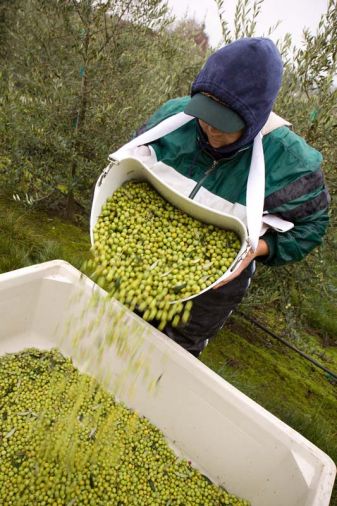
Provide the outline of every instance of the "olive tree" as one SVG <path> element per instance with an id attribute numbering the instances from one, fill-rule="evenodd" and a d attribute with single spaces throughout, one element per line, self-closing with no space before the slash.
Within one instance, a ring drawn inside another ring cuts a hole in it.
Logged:
<path id="1" fill-rule="evenodd" d="M 12 186 L 29 193 L 31 200 L 49 197 L 57 189 L 66 196 L 67 216 L 73 215 L 75 200 L 88 199 L 95 176 L 102 168 L 109 150 L 125 137 L 126 128 L 122 128 L 126 122 L 130 130 L 128 109 L 139 110 L 135 93 L 142 80 L 146 78 L 150 47 L 158 44 L 157 37 L 170 20 L 165 2 L 161 0 L 130 1 L 124 0 L 98 2 L 94 0 L 28 0 L 18 9 L 15 26 L 12 30 L 12 52 L 8 68 L 11 77 L 9 83 L 1 82 L 2 90 L 1 109 L 4 122 L 1 130 L 3 144 L 11 147 L 0 167 Z"/>

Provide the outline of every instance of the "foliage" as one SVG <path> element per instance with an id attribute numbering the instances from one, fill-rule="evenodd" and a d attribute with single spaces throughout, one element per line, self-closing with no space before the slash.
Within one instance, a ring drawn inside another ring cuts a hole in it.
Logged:
<path id="1" fill-rule="evenodd" d="M 11 59 L 5 63 L 0 82 L 1 93 L 0 106 L 0 177 L 7 191 L 30 195 L 26 202 L 45 204 L 49 208 L 64 209 L 69 217 L 84 209 L 88 210 L 94 183 L 106 164 L 107 155 L 127 140 L 133 131 L 141 125 L 158 105 L 178 93 L 187 93 L 189 89 L 188 77 L 194 73 L 204 59 L 196 47 L 191 53 L 189 42 L 179 32 L 169 33 L 164 29 L 171 20 L 168 16 L 166 3 L 162 0 L 130 1 L 125 0 L 98 2 L 94 0 L 51 0 L 47 2 L 28 0 L 17 9 L 15 26 L 6 34 L 12 43 Z"/>
<path id="2" fill-rule="evenodd" d="M 7 53 L 10 49 L 9 38 L 9 29 L 15 22 L 15 18 L 19 7 L 22 0 L 12 0 L 9 3 L 8 0 L 0 0 L 0 58 L 5 58 Z"/>
<path id="3" fill-rule="evenodd" d="M 201 54 L 205 55 L 209 49 L 209 38 L 205 30 L 205 26 L 203 23 L 201 26 L 199 22 L 192 18 L 188 18 L 180 20 L 172 25 L 172 34 L 178 34 L 184 40 L 188 40 L 190 44 L 193 48 L 193 42 L 195 43 L 199 50 Z M 192 79 L 195 77 L 193 75 Z"/>
<path id="4" fill-rule="evenodd" d="M 249 0 L 237 0 L 235 10 L 233 25 L 233 30 L 230 29 L 228 20 L 225 13 L 225 0 L 215 0 L 218 8 L 219 17 L 222 29 L 223 41 L 224 44 L 228 44 L 242 37 L 250 37 L 254 36 L 256 29 L 256 22 L 258 17 L 261 12 L 262 6 L 264 0 L 254 0 L 254 3 Z"/>

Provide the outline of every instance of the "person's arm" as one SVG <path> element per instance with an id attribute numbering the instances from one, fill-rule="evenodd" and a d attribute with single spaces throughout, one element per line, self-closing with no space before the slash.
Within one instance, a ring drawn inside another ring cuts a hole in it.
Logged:
<path id="1" fill-rule="evenodd" d="M 273 230 L 267 231 L 259 241 L 257 250 L 249 252 L 236 271 L 224 281 L 215 286 L 216 289 L 231 281 L 236 277 L 255 259 L 267 265 L 273 266 L 277 266 L 295 262 L 302 260 L 308 253 L 321 243 L 329 222 L 328 209 L 327 207 L 314 213 L 297 219 L 294 228 L 284 234 Z M 299 213 L 299 209 L 295 207 L 294 212 Z M 321 191 L 328 195 L 326 189 L 325 188 Z M 326 198 L 328 203 L 328 196 Z"/>
<path id="2" fill-rule="evenodd" d="M 268 246 L 268 255 L 259 259 L 266 265 L 274 266 L 283 265 L 287 263 L 296 262 L 301 260 L 311 251 L 317 246 L 320 245 L 325 234 L 329 221 L 328 210 L 326 208 L 311 215 L 302 218 L 296 221 L 294 228 L 285 233 L 278 233 L 272 230 L 268 231 L 263 237 Z"/>
<path id="3" fill-rule="evenodd" d="M 270 228 L 263 237 L 268 245 L 269 252 L 267 256 L 257 258 L 267 265 L 274 266 L 300 261 L 311 251 L 321 243 L 329 222 L 328 209 L 330 199 L 321 168 L 323 160 L 321 153 L 306 143 L 305 139 L 284 127 L 277 130 L 266 136 L 264 146 L 271 157 L 267 167 L 268 175 L 275 190 L 265 197 L 264 209 L 270 213 L 293 223 L 294 227 L 286 233 L 279 233 Z"/>

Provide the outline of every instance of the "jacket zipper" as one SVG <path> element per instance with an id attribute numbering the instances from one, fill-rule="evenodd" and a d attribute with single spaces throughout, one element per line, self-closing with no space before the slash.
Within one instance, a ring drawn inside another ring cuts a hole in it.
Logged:
<path id="1" fill-rule="evenodd" d="M 190 199 L 194 199 L 195 196 L 204 182 L 208 177 L 215 169 L 217 166 L 222 160 L 217 160 L 219 161 L 213 160 L 212 166 L 208 169 L 207 170 L 204 175 L 201 179 L 195 186 L 189 196 Z"/>
<path id="2" fill-rule="evenodd" d="M 212 166 L 206 171 L 204 175 L 201 179 L 195 186 L 191 192 L 189 196 L 190 199 L 194 199 L 195 196 L 199 190 L 202 185 L 211 173 L 215 170 L 219 163 L 224 161 L 230 160 L 236 157 L 240 152 L 244 151 L 250 147 L 251 146 L 246 146 L 246 147 L 239 149 L 233 156 L 226 158 L 222 158 L 218 160 L 213 159 Z"/>

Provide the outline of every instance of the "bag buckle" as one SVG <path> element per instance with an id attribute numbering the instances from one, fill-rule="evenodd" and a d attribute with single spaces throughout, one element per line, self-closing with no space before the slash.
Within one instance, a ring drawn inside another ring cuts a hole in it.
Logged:
<path id="1" fill-rule="evenodd" d="M 231 271 L 229 272 L 233 272 L 237 266 L 248 254 L 251 249 L 251 242 L 249 238 L 247 238 L 246 241 L 246 247 L 244 251 L 242 252 L 240 256 L 238 256 L 229 270 Z"/>
<path id="2" fill-rule="evenodd" d="M 109 164 L 103 171 L 100 176 L 97 183 L 97 186 L 101 186 L 104 179 L 108 174 L 113 166 L 118 164 L 118 161 L 109 157 L 108 159 L 110 163 Z"/>

